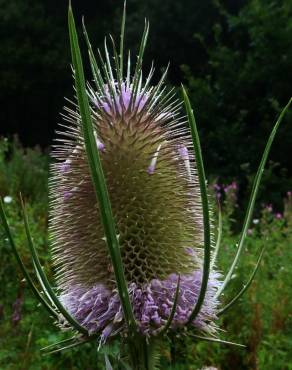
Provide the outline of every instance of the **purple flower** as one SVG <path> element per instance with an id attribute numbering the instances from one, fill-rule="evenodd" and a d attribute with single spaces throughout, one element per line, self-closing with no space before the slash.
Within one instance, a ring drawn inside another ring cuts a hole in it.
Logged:
<path id="1" fill-rule="evenodd" d="M 15 301 L 12 306 L 13 311 L 11 319 L 13 324 L 15 325 L 19 324 L 18 323 L 21 319 L 21 314 L 23 301 L 22 297 L 18 297 Z"/>
<path id="2" fill-rule="evenodd" d="M 130 110 L 136 110 L 139 114 L 144 107 L 148 99 L 147 94 L 136 95 L 138 96 L 134 97 L 132 93 L 132 88 L 125 83 L 122 83 L 121 88 L 121 92 L 114 95 L 113 97 L 111 92 L 116 90 L 116 83 L 114 83 L 114 86 L 104 85 L 104 92 L 102 97 L 101 95 L 99 103 L 95 96 L 93 99 L 96 108 L 101 109 L 108 115 L 112 117 L 123 114 Z"/>
<path id="3" fill-rule="evenodd" d="M 110 289 L 101 284 L 99 284 L 89 289 L 79 286 L 72 287 L 68 293 L 62 295 L 61 299 L 64 305 L 78 321 L 92 333 L 100 332 L 104 340 L 114 333 L 118 332 L 125 329 L 120 301 L 117 292 Z M 171 274 L 165 280 L 153 279 L 149 283 L 141 284 L 131 283 L 129 287 L 129 292 L 133 307 L 134 314 L 140 329 L 143 334 L 147 336 L 158 334 L 160 329 L 165 325 L 170 314 L 174 300 L 178 278 L 177 274 Z M 176 311 L 171 325 L 172 329 L 182 328 L 187 322 L 197 300 L 200 289 L 202 275 L 202 271 L 196 271 L 191 274 L 181 276 L 178 301 Z M 216 327 L 214 323 L 218 302 L 214 297 L 217 290 L 220 285 L 218 274 L 213 272 L 210 277 L 205 302 L 199 314 L 192 324 L 196 329 L 204 332 L 211 333 L 216 332 Z"/>

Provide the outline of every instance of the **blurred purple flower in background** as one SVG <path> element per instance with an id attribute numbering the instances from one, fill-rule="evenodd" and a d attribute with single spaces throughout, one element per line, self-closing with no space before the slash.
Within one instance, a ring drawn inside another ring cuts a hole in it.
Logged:
<path id="1" fill-rule="evenodd" d="M 22 315 L 22 314 L 23 297 L 19 296 L 15 301 L 12 306 L 13 311 L 12 313 L 11 320 L 14 326 L 16 326 L 21 319 Z"/>

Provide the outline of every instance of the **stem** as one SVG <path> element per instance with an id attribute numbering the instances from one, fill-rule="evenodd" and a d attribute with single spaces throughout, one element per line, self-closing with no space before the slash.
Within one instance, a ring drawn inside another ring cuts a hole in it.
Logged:
<path id="1" fill-rule="evenodd" d="M 152 339 L 148 340 L 142 335 L 137 335 L 133 340 L 129 341 L 129 350 L 130 360 L 131 366 L 133 370 L 154 370 L 155 366 L 155 357 L 154 355 L 156 346 Z"/>
<path id="2" fill-rule="evenodd" d="M 171 368 L 175 368 L 176 360 L 176 348 L 175 341 L 173 337 L 171 337 L 170 349 L 171 359 Z"/>

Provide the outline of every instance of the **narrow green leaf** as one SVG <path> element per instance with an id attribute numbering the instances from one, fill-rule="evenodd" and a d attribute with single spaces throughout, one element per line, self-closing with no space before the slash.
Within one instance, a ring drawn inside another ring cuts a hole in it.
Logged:
<path id="1" fill-rule="evenodd" d="M 109 53 L 108 51 L 106 38 L 105 37 L 104 43 L 104 47 L 105 51 L 106 61 L 105 66 L 107 66 L 108 80 L 111 84 L 115 84 L 114 83 L 115 80 L 112 72 L 112 68 Z M 113 88 L 115 94 L 115 89 L 113 85 Z"/>
<path id="2" fill-rule="evenodd" d="M 222 212 L 220 204 L 218 202 L 218 231 L 216 243 L 214 251 L 212 255 L 212 257 L 210 266 L 210 270 L 212 271 L 217 259 L 218 253 L 221 245 L 222 233 Z"/>
<path id="3" fill-rule="evenodd" d="M 122 89 L 122 78 L 120 68 L 119 59 L 116 48 L 114 40 L 112 36 L 110 34 L 110 40 L 111 38 L 112 46 L 114 55 L 115 69 L 116 67 L 117 78 L 119 89 L 120 92 Z"/>
<path id="4" fill-rule="evenodd" d="M 133 78 L 133 83 L 135 88 L 135 83 L 138 83 L 140 70 L 141 70 L 143 59 L 145 49 L 147 42 L 149 31 L 149 24 L 147 20 L 145 20 L 145 24 L 141 42 L 138 54 L 138 58 L 137 61 Z"/>
<path id="5" fill-rule="evenodd" d="M 126 1 L 124 1 L 123 15 L 122 20 L 121 30 L 120 37 L 120 68 L 119 66 L 120 74 L 120 79 L 123 80 L 123 71 L 124 63 L 123 59 L 124 55 L 124 39 L 125 31 L 126 13 Z"/>
<path id="6" fill-rule="evenodd" d="M 275 136 L 279 126 L 282 120 L 292 101 L 291 97 L 289 101 L 280 114 L 279 117 L 274 126 L 267 142 L 262 158 L 255 177 L 249 201 L 243 225 L 242 231 L 240 237 L 236 254 L 231 266 L 221 286 L 216 295 L 216 297 L 219 297 L 229 282 L 236 266 L 242 251 L 246 237 L 248 227 L 249 227 L 254 208 L 256 198 L 266 162 Z"/>
<path id="7" fill-rule="evenodd" d="M 54 309 L 44 298 L 41 294 L 40 292 L 35 285 L 28 272 L 18 252 L 8 224 L 7 219 L 1 197 L 0 199 L 0 217 L 2 221 L 4 230 L 10 244 L 13 253 L 27 282 L 33 293 L 38 300 L 43 306 L 47 311 L 48 313 L 56 318 L 58 318 L 58 314 Z"/>
<path id="8" fill-rule="evenodd" d="M 71 7 L 69 5 L 68 18 L 69 30 L 72 58 L 73 66 L 75 73 L 75 83 L 78 102 L 81 118 L 85 147 L 90 168 L 91 175 L 99 206 L 100 214 L 106 238 L 107 245 L 112 262 L 122 307 L 124 312 L 125 322 L 133 334 L 136 329 L 136 324 L 131 305 L 123 269 L 123 265 L 114 221 L 109 197 L 103 172 L 99 155 L 94 136 L 89 104 L 87 95 L 82 61 L 74 19 Z"/>
<path id="9" fill-rule="evenodd" d="M 192 334 L 191 336 L 198 339 L 203 340 L 210 342 L 219 343 L 217 344 L 229 345 L 239 347 L 246 348 L 246 346 L 241 344 L 236 343 L 228 341 L 226 341 L 211 337 L 206 337 Z"/>
<path id="10" fill-rule="evenodd" d="M 174 300 L 171 311 L 170 315 L 165 325 L 161 330 L 159 334 L 162 335 L 166 334 L 171 325 L 176 311 L 178 300 L 179 295 L 180 279 L 180 275 L 178 275 L 178 280 L 175 295 Z"/>
<path id="11" fill-rule="evenodd" d="M 50 284 L 45 273 L 44 272 L 39 260 L 34 244 L 32 239 L 28 222 L 28 219 L 25 208 L 22 198 L 21 199 L 21 203 L 24 221 L 25 230 L 28 242 L 29 247 L 35 268 L 37 272 L 42 285 L 44 287 L 46 294 L 48 294 L 50 299 L 54 304 L 67 321 L 71 324 L 73 328 L 82 333 L 87 335 L 88 331 L 77 322 L 67 311 L 57 297 Z"/>
<path id="12" fill-rule="evenodd" d="M 265 250 L 265 246 L 263 247 L 262 247 L 258 260 L 254 269 L 248 281 L 234 298 L 223 308 L 217 313 L 217 316 L 221 316 L 223 314 L 227 311 L 234 306 L 234 305 L 242 296 L 247 290 L 251 284 L 257 272 Z"/>
<path id="13" fill-rule="evenodd" d="M 211 242 L 210 227 L 210 223 L 209 208 L 205 174 L 201 150 L 200 142 L 195 119 L 190 103 L 189 99 L 185 90 L 183 86 L 182 87 L 183 95 L 185 107 L 187 114 L 188 120 L 190 127 L 192 139 L 195 155 L 196 160 L 199 183 L 201 195 L 203 214 L 204 238 L 204 253 L 203 274 L 199 296 L 195 306 L 190 316 L 188 323 L 191 323 L 196 317 L 200 311 L 201 308 L 204 301 L 208 283 L 210 267 Z"/>
<path id="14" fill-rule="evenodd" d="M 111 70 L 111 66 L 106 62 L 105 62 L 99 49 L 98 48 L 99 59 L 100 57 L 101 65 L 102 69 L 106 78 L 106 79 L 108 90 L 112 99 L 112 102 L 117 112 L 116 92 L 113 80 L 113 77 L 111 77 L 112 72 Z M 105 44 L 105 52 L 107 56 L 108 52 L 106 46 L 106 41 Z"/>
<path id="15" fill-rule="evenodd" d="M 127 86 L 129 89 L 130 85 L 130 81 L 131 67 L 131 58 L 130 49 L 128 52 L 127 68 L 127 77 L 126 75 Z"/>
<path id="16" fill-rule="evenodd" d="M 57 347 L 61 345 L 69 343 L 75 340 L 77 340 L 76 336 L 72 336 L 74 337 L 68 338 L 63 340 L 49 345 L 40 349 L 40 351 L 47 351 L 55 347 Z"/>
<path id="17" fill-rule="evenodd" d="M 145 25 L 139 50 L 138 57 L 137 61 L 133 78 L 133 84 L 131 97 L 129 106 L 129 110 L 134 103 L 136 99 L 140 77 L 140 73 L 141 71 L 144 53 L 147 42 L 149 31 L 149 23 L 145 20 Z"/>
<path id="18" fill-rule="evenodd" d="M 32 259 L 34 269 L 37 276 L 38 281 L 41 286 L 41 288 L 48 301 L 49 303 L 50 301 L 51 306 L 54 307 L 54 304 L 49 293 L 48 292 L 43 282 L 42 278 L 41 278 L 36 265 L 34 261 L 34 259 Z"/>
<path id="19" fill-rule="evenodd" d="M 91 68 L 95 83 L 98 91 L 103 91 L 104 83 L 103 79 L 102 78 L 100 70 L 98 67 L 92 48 L 84 22 L 84 18 L 82 18 L 83 31 L 88 50 Z"/>
<path id="20" fill-rule="evenodd" d="M 75 343 L 73 344 L 84 342 L 88 343 L 98 338 L 100 334 L 96 334 L 98 333 L 85 337 L 85 336 L 80 337 L 74 336 L 70 338 L 57 342 L 42 348 L 42 349 L 40 350 L 45 352 L 55 348 L 56 347 L 58 347 L 61 345 L 67 344 L 75 340 Z M 56 348 L 57 349 L 59 348 Z"/>
<path id="21" fill-rule="evenodd" d="M 67 346 L 56 349 L 48 352 L 45 352 L 44 351 L 43 356 L 45 356 L 58 353 L 63 351 L 66 350 L 74 348 L 90 342 L 93 340 L 90 338 L 85 340 L 84 340 L 73 343 Z"/>

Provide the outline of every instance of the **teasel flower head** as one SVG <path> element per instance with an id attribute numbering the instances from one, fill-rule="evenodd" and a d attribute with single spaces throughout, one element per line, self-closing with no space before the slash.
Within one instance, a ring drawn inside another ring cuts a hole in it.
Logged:
<path id="1" fill-rule="evenodd" d="M 101 68 L 97 67 L 87 38 L 94 75 L 94 85 L 87 84 L 95 143 L 98 150 L 106 182 L 117 231 L 124 272 L 134 316 L 140 332 L 146 336 L 157 335 L 169 319 L 176 294 L 177 285 L 180 278 L 176 307 L 170 329 L 182 329 L 187 322 L 198 298 L 202 281 L 204 233 L 201 197 L 191 137 L 184 118 L 181 113 L 181 103 L 175 99 L 173 91 L 168 91 L 164 85 L 166 72 L 156 86 L 151 86 L 152 69 L 144 80 L 142 72 L 142 59 L 148 32 L 148 23 L 146 25 L 136 66 L 132 72 L 130 57 L 127 62 L 127 74 L 123 76 L 122 54 L 118 57 L 114 47 L 112 61 L 105 41 L 105 61 L 100 53 Z M 50 231 L 57 283 L 61 302 L 74 318 L 92 334 L 101 332 L 102 341 L 119 332 L 123 333 L 125 328 L 124 318 L 108 248 L 90 172 L 78 106 L 74 104 L 66 109 L 59 140 L 52 154 L 56 160 L 51 169 L 50 190 Z M 199 331 L 213 333 L 216 329 L 214 322 L 218 303 L 214 296 L 220 284 L 218 272 L 211 271 L 205 298 L 199 313 L 191 324 Z"/>

